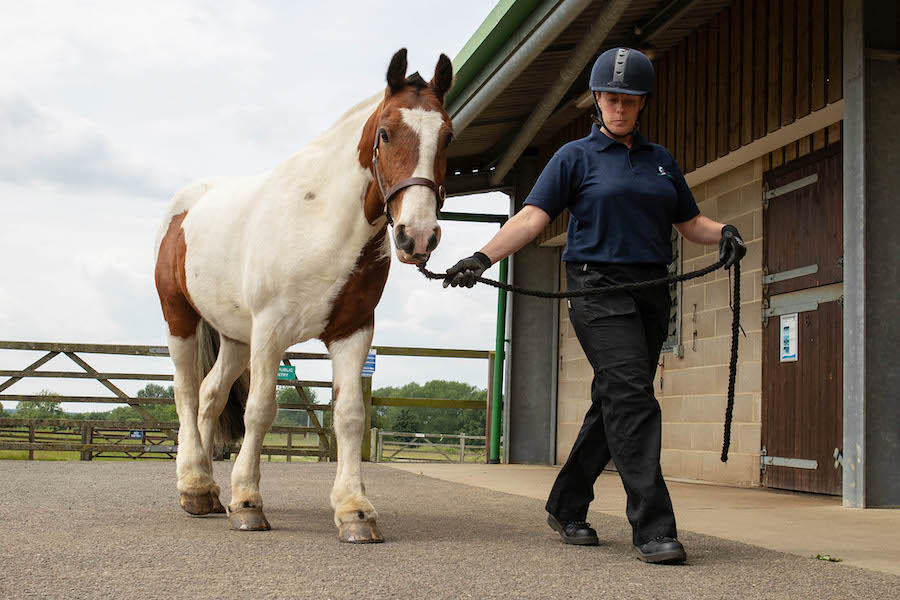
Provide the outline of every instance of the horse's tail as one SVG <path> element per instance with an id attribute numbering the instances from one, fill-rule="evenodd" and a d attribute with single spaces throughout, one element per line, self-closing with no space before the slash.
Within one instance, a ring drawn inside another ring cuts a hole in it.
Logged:
<path id="1" fill-rule="evenodd" d="M 247 369 L 232 385 L 225 408 L 219 418 L 219 426 L 214 443 L 214 456 L 221 456 L 225 447 L 241 438 L 244 434 L 244 411 L 249 391 L 250 373 Z M 198 363 L 199 381 L 201 381 L 212 368 L 218 356 L 220 339 L 219 334 L 207 321 L 201 320 L 197 334 L 198 354 Z"/>

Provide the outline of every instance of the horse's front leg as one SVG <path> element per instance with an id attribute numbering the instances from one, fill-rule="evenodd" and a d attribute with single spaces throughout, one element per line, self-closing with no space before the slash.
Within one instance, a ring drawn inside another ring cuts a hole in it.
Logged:
<path id="1" fill-rule="evenodd" d="M 276 326 L 258 325 L 254 323 L 250 351 L 250 370 L 251 374 L 250 389 L 244 416 L 245 430 L 243 441 L 232 471 L 232 498 L 227 510 L 232 529 L 244 531 L 269 530 L 270 526 L 263 513 L 263 501 L 259 491 L 260 471 L 260 454 L 264 439 L 276 416 L 277 408 L 275 393 L 278 366 L 285 350 L 278 338 Z"/>
<path id="2" fill-rule="evenodd" d="M 372 341 L 373 329 L 371 324 L 347 337 L 327 343 L 332 360 L 333 370 L 333 424 L 337 442 L 338 456 L 337 474 L 331 496 L 335 523 L 339 529 L 339 541 L 354 543 L 372 543 L 385 541 L 376 524 L 376 511 L 366 496 L 361 474 L 361 448 L 365 424 L 365 411 L 362 398 L 361 372 Z"/>

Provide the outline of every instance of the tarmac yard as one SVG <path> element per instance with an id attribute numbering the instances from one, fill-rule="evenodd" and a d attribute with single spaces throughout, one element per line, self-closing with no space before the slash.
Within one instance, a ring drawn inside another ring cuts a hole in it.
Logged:
<path id="1" fill-rule="evenodd" d="M 780 552 L 682 529 L 680 536 L 689 553 L 687 566 L 658 566 L 641 563 L 632 556 L 630 528 L 623 518 L 594 510 L 589 517 L 601 540 L 600 547 L 566 547 L 546 525 L 542 500 L 439 479 L 376 464 L 364 464 L 365 481 L 387 543 L 357 546 L 338 543 L 328 499 L 336 465 L 332 463 L 262 463 L 262 491 L 272 532 L 232 532 L 224 515 L 192 519 L 179 508 L 172 462 L 79 462 L 1 461 L 0 466 L 0 598 L 361 598 L 703 598 L 868 599 L 895 598 L 900 578 L 895 574 Z M 230 463 L 215 463 L 216 476 L 227 502 Z"/>

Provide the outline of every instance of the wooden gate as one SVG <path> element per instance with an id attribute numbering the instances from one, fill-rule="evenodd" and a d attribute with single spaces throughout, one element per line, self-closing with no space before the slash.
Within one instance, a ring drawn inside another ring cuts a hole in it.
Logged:
<path id="1" fill-rule="evenodd" d="M 768 487 L 837 495 L 841 493 L 840 455 L 842 446 L 842 335 L 843 294 L 842 165 L 840 145 L 835 145 L 767 173 L 764 180 L 763 383 L 762 416 L 762 484 Z"/>

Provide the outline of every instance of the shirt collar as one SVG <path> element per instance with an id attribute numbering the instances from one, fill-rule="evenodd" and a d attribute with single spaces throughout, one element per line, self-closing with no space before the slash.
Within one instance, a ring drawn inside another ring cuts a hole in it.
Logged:
<path id="1" fill-rule="evenodd" d="M 592 127 L 589 139 L 595 146 L 598 152 L 601 152 L 617 142 L 613 139 L 602 132 L 599 125 L 595 123 Z M 634 133 L 632 148 L 641 147 L 650 147 L 649 142 L 639 133 Z"/>

